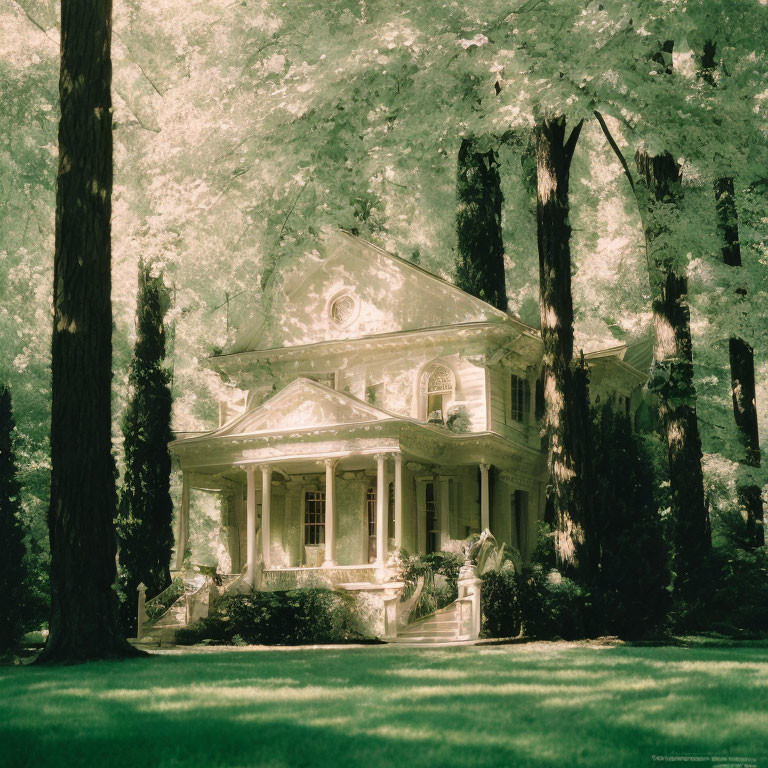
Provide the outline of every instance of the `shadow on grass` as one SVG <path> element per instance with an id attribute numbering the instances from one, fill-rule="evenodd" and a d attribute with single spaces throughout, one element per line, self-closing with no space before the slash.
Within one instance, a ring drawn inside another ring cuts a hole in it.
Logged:
<path id="1" fill-rule="evenodd" d="M 768 741 L 764 695 L 768 681 L 768 648 L 593 648 L 569 644 L 545 643 L 522 646 L 496 646 L 434 650 L 381 647 L 346 649 L 179 652 L 153 658 L 55 669 L 19 668 L 0 670 L 0 764 L 11 766 L 70 766 L 74 765 L 244 767 L 351 766 L 369 768 L 404 766 L 648 766 L 653 755 L 722 753 L 758 755 Z"/>

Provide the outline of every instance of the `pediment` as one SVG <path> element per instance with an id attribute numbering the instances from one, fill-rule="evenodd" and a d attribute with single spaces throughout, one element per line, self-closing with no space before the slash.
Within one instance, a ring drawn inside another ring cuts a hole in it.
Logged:
<path id="1" fill-rule="evenodd" d="M 240 416 L 211 434 L 216 437 L 261 434 L 296 429 L 306 429 L 371 422 L 392 419 L 393 415 L 349 395 L 308 379 L 299 378 L 258 407 Z"/>
<path id="2" fill-rule="evenodd" d="M 262 303 L 266 309 L 260 319 L 242 330 L 227 352 L 233 353 L 373 336 L 384 334 L 481 322 L 501 323 L 509 319 L 508 315 L 435 275 L 347 232 L 339 231 L 329 237 L 321 249 L 307 254 L 290 269 L 282 271 L 266 288 Z"/>

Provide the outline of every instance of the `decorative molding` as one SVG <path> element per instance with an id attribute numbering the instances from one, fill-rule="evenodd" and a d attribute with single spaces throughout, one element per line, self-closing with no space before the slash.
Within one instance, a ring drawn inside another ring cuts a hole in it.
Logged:
<path id="1" fill-rule="evenodd" d="M 534 481 L 531 477 L 511 472 L 503 471 L 499 473 L 499 479 L 516 489 L 523 490 L 531 490 Z"/>

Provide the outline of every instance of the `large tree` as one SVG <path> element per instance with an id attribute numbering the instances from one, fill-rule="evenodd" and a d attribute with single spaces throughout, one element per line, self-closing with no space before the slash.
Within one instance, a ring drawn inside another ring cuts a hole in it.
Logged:
<path id="1" fill-rule="evenodd" d="M 756 397 L 754 350 L 751 344 L 739 335 L 733 334 L 728 341 L 733 416 L 743 445 L 743 455 L 740 462 L 745 468 L 759 469 L 761 465 Z M 730 175 L 723 175 L 715 179 L 714 188 L 717 228 L 720 239 L 720 252 L 723 263 L 729 267 L 742 268 L 742 259 L 734 178 Z M 750 478 L 747 470 L 747 480 L 737 477 L 737 493 L 739 506 L 743 513 L 748 531 L 748 539 L 753 546 L 762 546 L 765 540 L 764 533 L 762 496 L 759 484 Z M 701 49 L 699 76 L 712 87 L 716 87 L 718 74 L 717 43 L 713 40 L 707 40 Z M 735 290 L 734 301 L 741 303 L 747 292 L 742 286 Z"/>
<path id="2" fill-rule="evenodd" d="M 115 490 L 115 467 L 111 449 L 111 357 L 112 349 L 111 270 L 112 117 L 111 86 L 111 0 L 61 0 L 61 31 L 59 157 L 56 203 L 53 302 L 51 454 L 52 465 L 49 522 L 51 554 L 51 601 L 50 634 L 40 662 L 69 662 L 122 656 L 137 653 L 124 639 L 118 624 L 116 591 Z"/>
<path id="3" fill-rule="evenodd" d="M 492 146 L 485 147 L 478 139 L 464 138 L 461 143 L 458 155 L 457 172 L 457 190 L 458 206 L 456 223 L 458 252 L 456 271 L 456 283 L 463 290 L 483 300 L 506 312 L 508 304 L 505 281 L 504 250 L 502 235 L 502 209 L 503 199 L 496 152 Z"/>
<path id="4" fill-rule="evenodd" d="M 684 602 L 697 599 L 700 581 L 697 577 L 710 548 L 711 536 L 702 467 L 702 445 L 698 423 L 687 271 L 687 258 L 682 234 L 684 216 L 681 166 L 670 150 L 652 150 L 641 140 L 635 151 L 634 172 L 625 159 L 601 114 L 596 112 L 597 119 L 610 145 L 622 164 L 638 204 L 643 225 L 654 327 L 653 368 L 649 387 L 656 398 L 661 429 L 669 467 L 674 546 L 675 591 Z M 651 100 L 669 99 L 674 90 L 673 67 L 674 40 L 664 40 L 648 57 L 651 72 L 648 92 Z"/>
<path id="5" fill-rule="evenodd" d="M 172 400 L 169 384 L 169 374 L 164 366 L 165 352 L 164 316 L 169 306 L 169 296 L 161 275 L 152 275 L 152 266 L 142 260 L 139 265 L 137 307 L 137 335 L 129 376 L 130 399 L 123 418 L 125 470 L 117 521 L 120 582 L 125 597 L 121 605 L 121 622 L 125 632 L 136 632 L 136 596 L 139 583 L 144 583 L 150 597 L 157 595 L 170 584 L 170 561 L 173 544 L 172 517 L 173 507 L 170 495 L 171 461 L 167 445 L 172 440 L 171 421 Z"/>
<path id="6" fill-rule="evenodd" d="M 0 617 L 0 656 L 14 648 L 18 642 L 24 629 L 28 594 L 25 567 L 25 555 L 24 532 L 21 519 L 21 502 L 14 446 L 15 429 L 10 389 L 4 384 L 0 384 Z"/>
<path id="7" fill-rule="evenodd" d="M 539 266 L 541 335 L 544 349 L 542 371 L 550 480 L 549 500 L 553 507 L 556 525 L 556 552 L 559 562 L 565 566 L 578 564 L 583 573 L 594 560 L 591 551 L 589 500 L 587 484 L 590 468 L 589 426 L 590 422 L 587 373 L 583 361 L 576 366 L 573 359 L 574 341 L 569 209 L 569 188 L 571 163 L 583 122 L 579 121 L 569 133 L 565 115 L 540 118 L 535 129 L 537 168 L 537 230 Z"/>

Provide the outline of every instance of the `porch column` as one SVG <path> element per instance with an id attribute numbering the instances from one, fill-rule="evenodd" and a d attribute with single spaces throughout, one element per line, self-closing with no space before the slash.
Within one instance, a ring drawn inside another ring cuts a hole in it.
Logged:
<path id="1" fill-rule="evenodd" d="M 262 474 L 262 520 L 261 525 L 262 547 L 262 559 L 264 568 L 269 568 L 271 564 L 271 545 L 270 524 L 271 502 L 272 464 L 264 464 L 261 466 Z"/>
<path id="2" fill-rule="evenodd" d="M 402 453 L 393 453 L 394 463 L 394 524 L 395 528 L 394 532 L 395 548 L 398 549 L 402 548 L 403 531 L 402 518 L 402 505 L 403 500 L 402 495 L 403 491 L 402 484 Z"/>
<path id="3" fill-rule="evenodd" d="M 449 520 L 450 496 L 450 478 L 446 476 L 439 476 L 440 498 L 440 547 L 444 552 L 447 548 L 450 537 L 450 524 Z"/>
<path id="4" fill-rule="evenodd" d="M 256 557 L 256 497 L 254 473 L 256 468 L 252 465 L 246 466 L 247 491 L 246 504 L 246 573 L 245 580 L 253 587 L 255 577 Z"/>
<path id="5" fill-rule="evenodd" d="M 325 525 L 324 529 L 325 535 L 325 549 L 323 567 L 336 567 L 336 519 L 335 496 L 335 468 L 338 462 L 338 459 L 326 459 L 322 461 L 325 466 Z"/>
<path id="6" fill-rule="evenodd" d="M 482 462 L 479 466 L 481 475 L 480 516 L 481 526 L 480 524 L 481 532 L 490 528 L 490 510 L 489 487 L 489 478 L 488 476 L 490 465 Z"/>
<path id="7" fill-rule="evenodd" d="M 387 524 L 386 515 L 385 492 L 385 476 L 386 468 L 385 466 L 386 454 L 377 454 L 375 458 L 377 462 L 376 518 L 376 560 L 375 565 L 377 570 L 381 570 L 385 567 L 386 551 L 386 528 Z"/>
<path id="8" fill-rule="evenodd" d="M 189 479 L 187 473 L 183 471 L 182 476 L 182 487 L 181 506 L 179 511 L 176 543 L 175 570 L 180 571 L 183 567 L 184 556 L 188 540 L 189 522 L 189 510 L 190 494 Z"/>

